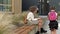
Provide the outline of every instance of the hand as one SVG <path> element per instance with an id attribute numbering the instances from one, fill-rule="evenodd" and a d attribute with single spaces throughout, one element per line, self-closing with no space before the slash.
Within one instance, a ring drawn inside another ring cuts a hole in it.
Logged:
<path id="1" fill-rule="evenodd" d="M 38 18 L 38 20 L 42 20 L 42 18 Z"/>
<path id="2" fill-rule="evenodd" d="M 39 24 L 40 23 L 44 22 L 43 21 L 42 18 L 38 19 Z"/>

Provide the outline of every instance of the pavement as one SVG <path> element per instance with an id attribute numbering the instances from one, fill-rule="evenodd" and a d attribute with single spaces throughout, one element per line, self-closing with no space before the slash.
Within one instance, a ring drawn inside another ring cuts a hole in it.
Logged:
<path id="1" fill-rule="evenodd" d="M 46 32 L 48 33 L 39 33 L 42 34 L 51 34 L 51 32 L 49 28 L 49 24 L 48 26 L 49 22 L 49 19 L 48 21 L 47 16 L 38 16 L 44 19 L 42 20 L 45 20 L 43 24 L 43 28 L 48 31 Z M 59 15 L 57 22 L 58 20 L 58 30 L 56 31 L 57 33 L 55 34 L 60 34 L 60 17 Z M 39 30 L 38 29 L 38 27 L 36 27 L 35 31 Z M 34 33 L 36 32 L 31 32 L 31 34 Z"/>
<path id="2" fill-rule="evenodd" d="M 49 24 L 49 20 L 47 19 L 46 19 L 43 26 L 44 29 L 47 30 L 47 31 L 48 32 L 43 34 L 51 34 L 51 32 L 48 25 Z M 60 34 L 60 15 L 57 21 L 58 21 L 58 29 L 56 34 Z M 46 18 L 48 16 L 41 16 L 42 18 Z"/>
<path id="3" fill-rule="evenodd" d="M 51 34 L 50 30 L 49 29 L 49 25 L 48 27 L 49 21 L 47 19 L 43 27 L 46 31 L 47 29 L 47 33 L 44 34 Z M 58 20 L 58 27 L 57 34 L 60 34 L 60 20 Z"/>

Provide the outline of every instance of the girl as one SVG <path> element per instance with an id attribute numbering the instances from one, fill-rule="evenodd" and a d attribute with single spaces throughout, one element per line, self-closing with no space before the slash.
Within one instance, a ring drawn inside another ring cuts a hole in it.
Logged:
<path id="1" fill-rule="evenodd" d="M 29 24 L 38 24 L 38 32 L 37 32 L 38 34 L 41 28 L 45 34 L 46 31 L 42 28 L 42 20 L 40 23 L 41 18 L 35 18 L 34 14 L 36 14 L 38 9 L 36 6 L 31 6 L 29 9 L 30 12 L 29 12 L 27 16 L 27 21 L 28 19 Z"/>
<path id="2" fill-rule="evenodd" d="M 58 29 L 58 24 L 57 20 L 58 16 L 57 12 L 55 12 L 55 7 L 53 5 L 50 9 L 52 10 L 48 13 L 48 18 L 50 22 L 49 25 L 50 31 L 51 29 L 51 34 L 56 34 L 56 30 Z"/>

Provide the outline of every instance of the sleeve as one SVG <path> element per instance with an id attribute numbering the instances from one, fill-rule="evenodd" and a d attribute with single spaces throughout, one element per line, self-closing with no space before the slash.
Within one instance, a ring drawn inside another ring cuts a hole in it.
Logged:
<path id="1" fill-rule="evenodd" d="M 58 20 L 58 13 L 56 13 L 57 18 Z"/>
<path id="2" fill-rule="evenodd" d="M 59 13 L 55 12 L 56 16 L 58 16 L 58 14 Z"/>
<path id="3" fill-rule="evenodd" d="M 49 21 L 49 16 L 50 12 L 49 12 L 47 17 Z"/>
<path id="4" fill-rule="evenodd" d="M 27 20 L 32 20 L 33 21 L 38 20 L 38 18 L 34 18 L 34 15 L 31 13 L 30 12 L 27 16 Z"/>

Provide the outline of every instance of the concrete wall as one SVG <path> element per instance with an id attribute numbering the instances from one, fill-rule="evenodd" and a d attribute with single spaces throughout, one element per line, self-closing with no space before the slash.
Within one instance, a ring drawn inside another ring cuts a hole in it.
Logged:
<path id="1" fill-rule="evenodd" d="M 17 0 L 19 1 L 15 0 L 12 0 L 12 12 L 17 13 L 15 14 L 21 13 L 22 9 L 22 0 Z"/>
<path id="2" fill-rule="evenodd" d="M 14 10 L 16 14 L 20 13 L 21 11 L 21 0 L 16 1 L 18 0 L 14 0 L 14 8 L 15 6 Z"/>
<path id="3" fill-rule="evenodd" d="M 12 0 L 12 11 L 14 14 L 14 0 Z"/>
<path id="4" fill-rule="evenodd" d="M 22 10 L 22 0 L 20 0 L 20 13 Z"/>

